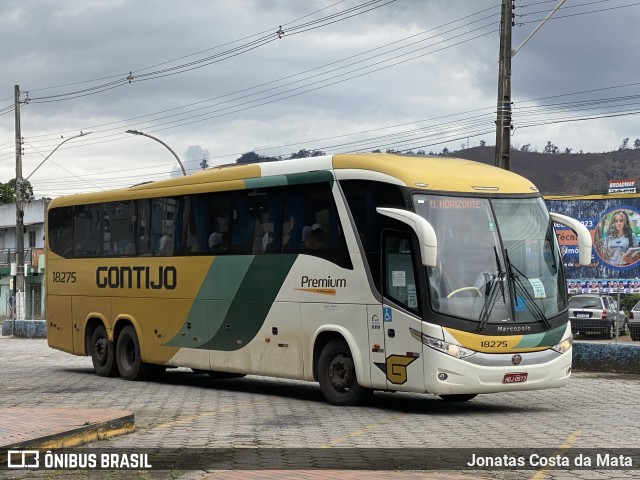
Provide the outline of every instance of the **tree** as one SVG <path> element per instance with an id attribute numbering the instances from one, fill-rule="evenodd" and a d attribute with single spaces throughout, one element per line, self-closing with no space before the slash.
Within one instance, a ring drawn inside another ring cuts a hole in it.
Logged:
<path id="1" fill-rule="evenodd" d="M 572 150 L 571 148 L 565 148 L 565 149 L 564 153 L 567 154 L 571 154 Z"/>
<path id="2" fill-rule="evenodd" d="M 624 138 L 621 145 L 620 144 L 619 151 L 620 151 L 628 149 L 629 138 Z"/>
<path id="3" fill-rule="evenodd" d="M 530 152 L 531 150 L 531 144 L 529 143 L 526 144 L 521 146 L 520 151 L 525 152 Z"/>
<path id="4" fill-rule="evenodd" d="M 480 140 L 479 144 L 481 148 L 482 147 L 485 147 L 486 145 L 486 141 L 484 140 Z"/>
<path id="5" fill-rule="evenodd" d="M 16 202 L 16 179 L 12 179 L 5 184 L 0 183 L 0 204 L 11 204 Z M 34 196 L 33 191 L 31 184 L 27 180 L 23 180 L 22 197 L 24 201 L 29 201 L 34 200 Z"/>
<path id="6" fill-rule="evenodd" d="M 273 157 L 267 157 L 259 155 L 252 151 L 253 152 L 248 152 L 241 155 L 236 161 L 236 163 L 241 164 L 246 164 L 266 162 L 277 161 L 281 158 Z"/>
<path id="7" fill-rule="evenodd" d="M 544 153 L 547 154 L 554 154 L 558 153 L 559 149 L 557 146 L 550 141 L 548 141 L 547 144 L 544 149 Z"/>
<path id="8" fill-rule="evenodd" d="M 636 139 L 634 142 L 634 149 L 640 149 L 640 139 Z"/>
<path id="9" fill-rule="evenodd" d="M 300 150 L 296 153 L 292 153 L 290 157 L 291 159 L 302 158 L 315 157 L 325 155 L 325 152 L 323 152 L 319 150 L 311 150 L 303 149 L 301 150 Z"/>

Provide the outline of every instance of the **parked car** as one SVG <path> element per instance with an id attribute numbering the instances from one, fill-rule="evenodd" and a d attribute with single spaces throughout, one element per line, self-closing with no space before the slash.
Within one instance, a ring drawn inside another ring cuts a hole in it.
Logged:
<path id="1" fill-rule="evenodd" d="M 617 324 L 619 335 L 625 335 L 627 328 L 628 320 L 624 312 L 618 309 L 617 301 L 612 297 L 607 295 L 589 294 L 581 294 L 572 296 L 569 300 L 569 317 L 573 334 L 578 334 L 582 335 L 587 332 L 596 331 L 602 332 L 605 339 L 612 339 L 615 333 L 617 316 Z M 640 322 L 640 308 L 638 311 L 638 318 Z"/>
<path id="2" fill-rule="evenodd" d="M 629 329 L 631 338 L 634 341 L 640 341 L 640 301 L 634 306 L 629 313 L 629 317 L 628 324 Z"/>

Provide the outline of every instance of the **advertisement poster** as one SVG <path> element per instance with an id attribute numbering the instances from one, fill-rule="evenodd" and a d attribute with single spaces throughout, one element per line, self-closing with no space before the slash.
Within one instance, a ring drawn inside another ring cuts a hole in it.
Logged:
<path id="1" fill-rule="evenodd" d="M 592 235 L 593 245 L 591 264 L 587 266 L 579 265 L 576 235 L 564 225 L 554 224 L 562 254 L 570 293 L 640 293 L 640 194 L 615 194 L 613 195 L 601 195 L 562 197 L 546 197 L 545 201 L 549 211 L 570 216 L 582 222 Z"/>

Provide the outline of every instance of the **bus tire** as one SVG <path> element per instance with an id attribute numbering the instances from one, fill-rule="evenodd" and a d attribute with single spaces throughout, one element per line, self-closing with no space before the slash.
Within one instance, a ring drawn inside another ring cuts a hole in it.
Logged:
<path id="1" fill-rule="evenodd" d="M 322 394 L 329 403 L 342 406 L 357 405 L 363 403 L 371 397 L 372 393 L 371 389 L 360 386 L 356 377 L 355 366 L 352 356 L 347 344 L 343 340 L 335 339 L 327 343 L 320 354 L 318 366 L 318 378 Z"/>
<path id="2" fill-rule="evenodd" d="M 123 379 L 133 381 L 142 380 L 148 377 L 151 372 L 151 366 L 141 361 L 141 354 L 140 347 L 135 328 L 130 325 L 126 325 L 122 330 L 118 336 L 116 344 L 116 356 L 117 366 L 121 376 Z"/>
<path id="3" fill-rule="evenodd" d="M 118 369 L 115 357 L 115 349 L 113 343 L 108 340 L 105 327 L 100 323 L 94 330 L 91 336 L 90 345 L 90 353 L 94 370 L 97 375 L 105 377 L 114 377 L 118 375 Z"/>
<path id="4" fill-rule="evenodd" d="M 477 394 L 453 394 L 451 395 L 440 395 L 440 398 L 445 401 L 450 402 L 463 402 L 471 400 L 477 396 Z"/>

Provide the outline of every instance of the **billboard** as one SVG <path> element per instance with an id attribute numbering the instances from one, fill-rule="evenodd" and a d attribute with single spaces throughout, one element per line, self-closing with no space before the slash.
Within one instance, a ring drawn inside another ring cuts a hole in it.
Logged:
<path id="1" fill-rule="evenodd" d="M 570 216 L 579 220 L 590 231 L 593 240 L 592 259 L 589 266 L 578 265 L 578 255 L 577 238 L 571 230 L 562 225 L 555 224 L 556 233 L 562 253 L 570 293 L 614 293 L 619 291 L 625 293 L 640 293 L 640 194 L 614 194 L 610 195 L 599 195 L 560 197 L 544 197 L 549 211 Z"/>

